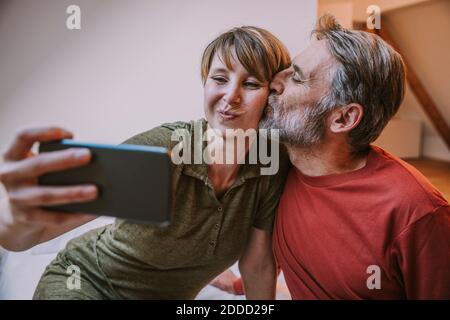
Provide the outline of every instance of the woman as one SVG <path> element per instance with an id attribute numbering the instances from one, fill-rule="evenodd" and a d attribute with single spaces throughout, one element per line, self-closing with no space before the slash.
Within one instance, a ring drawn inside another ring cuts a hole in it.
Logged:
<path id="1" fill-rule="evenodd" d="M 280 161 L 280 171 L 278 175 L 267 176 L 260 173 L 260 165 L 242 164 L 206 164 L 203 160 L 202 164 L 183 164 L 175 166 L 173 174 L 173 189 L 172 222 L 168 228 L 160 228 L 118 220 L 113 224 L 87 233 L 69 242 L 67 246 L 45 270 L 34 295 L 34 299 L 145 299 L 149 298 L 166 299 L 192 299 L 211 280 L 239 259 L 247 298 L 269 299 L 274 297 L 276 274 L 271 248 L 270 234 L 275 211 L 284 182 L 287 163 Z M 133 137 L 125 142 L 129 144 L 156 145 L 172 149 L 175 143 L 170 139 L 175 130 L 181 129 L 193 133 L 195 127 L 211 128 L 217 131 L 212 143 L 216 143 L 227 136 L 227 129 L 257 129 L 268 97 L 270 80 L 278 72 L 289 66 L 290 60 L 288 53 L 280 41 L 267 31 L 256 27 L 244 27 L 233 29 L 221 35 L 207 46 L 202 58 L 201 73 L 204 86 L 204 108 L 206 120 L 166 124 Z M 28 231 L 28 243 L 35 245 L 67 231 L 68 227 L 40 230 L 40 235 L 29 236 L 34 232 Z M 68 268 L 74 264 L 81 271 L 81 288 L 72 290 L 67 288 Z M 64 223 L 72 228 L 91 218 L 81 218 L 77 221 Z M 17 196 L 9 207 L 17 204 Z"/>

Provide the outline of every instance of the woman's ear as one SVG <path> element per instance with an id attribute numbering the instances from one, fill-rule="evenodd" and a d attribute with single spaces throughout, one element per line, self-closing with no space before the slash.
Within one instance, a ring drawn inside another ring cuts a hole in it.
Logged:
<path id="1" fill-rule="evenodd" d="M 363 114 L 363 108 L 360 104 L 354 103 L 341 107 L 335 109 L 332 113 L 330 117 L 330 128 L 331 132 L 336 133 L 347 132 L 351 130 L 357 126 L 360 122 L 362 118 Z"/>

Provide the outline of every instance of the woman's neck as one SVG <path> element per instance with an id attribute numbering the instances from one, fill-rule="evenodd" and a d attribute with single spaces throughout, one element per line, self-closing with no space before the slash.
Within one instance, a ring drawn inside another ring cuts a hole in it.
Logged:
<path id="1" fill-rule="evenodd" d="M 208 167 L 208 177 L 214 188 L 215 193 L 218 198 L 224 194 L 236 181 L 240 167 L 240 163 L 242 163 L 250 147 L 254 140 L 248 138 L 240 139 L 230 136 L 226 137 L 221 132 L 214 130 L 208 127 L 207 138 L 208 143 L 207 148 L 211 151 L 206 153 L 206 157 L 214 157 L 214 159 L 209 159 L 208 163 L 212 163 Z M 239 146 L 237 145 L 243 141 L 244 141 L 244 145 Z M 214 150 L 214 156 L 211 155 L 212 150 Z"/>
<path id="2" fill-rule="evenodd" d="M 238 176 L 238 173 L 240 168 L 240 164 L 212 164 L 208 166 L 208 178 L 212 185 L 217 198 L 220 198 L 235 182 Z"/>

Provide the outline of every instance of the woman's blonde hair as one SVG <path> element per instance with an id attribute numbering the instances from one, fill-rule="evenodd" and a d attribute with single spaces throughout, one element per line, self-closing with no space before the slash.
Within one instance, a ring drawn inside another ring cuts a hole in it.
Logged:
<path id="1" fill-rule="evenodd" d="M 261 81 L 270 81 L 276 73 L 290 66 L 291 61 L 290 56 L 288 51 L 278 38 L 268 31 L 261 28 L 250 26 L 243 26 L 234 28 L 222 34 L 210 43 L 204 51 L 201 63 L 201 72 L 202 82 L 205 83 L 210 70 L 211 63 L 217 53 L 227 67 L 231 69 L 231 62 L 232 50 L 235 50 L 238 60 L 247 71 Z"/>

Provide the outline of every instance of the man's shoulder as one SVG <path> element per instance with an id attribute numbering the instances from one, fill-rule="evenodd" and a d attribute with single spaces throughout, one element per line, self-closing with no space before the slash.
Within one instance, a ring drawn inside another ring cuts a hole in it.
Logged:
<path id="1" fill-rule="evenodd" d="M 432 211 L 437 208 L 443 206 L 448 206 L 448 203 L 443 196 L 431 183 L 425 176 L 414 167 L 401 159 L 378 147 L 373 146 L 372 149 L 374 153 L 377 163 L 374 171 L 374 175 L 382 178 L 385 190 L 398 198 L 398 205 L 410 208 L 421 208 L 425 211 L 429 210 Z"/>

